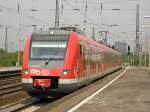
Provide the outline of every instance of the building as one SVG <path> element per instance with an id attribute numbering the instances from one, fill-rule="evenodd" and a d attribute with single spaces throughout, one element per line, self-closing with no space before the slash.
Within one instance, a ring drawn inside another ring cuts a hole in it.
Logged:
<path id="1" fill-rule="evenodd" d="M 114 48 L 118 51 L 123 54 L 127 54 L 127 43 L 126 42 L 118 41 L 116 42 L 115 43 Z"/>

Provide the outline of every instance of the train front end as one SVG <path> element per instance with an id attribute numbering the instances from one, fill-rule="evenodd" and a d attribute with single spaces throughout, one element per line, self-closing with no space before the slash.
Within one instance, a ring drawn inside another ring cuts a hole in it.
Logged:
<path id="1" fill-rule="evenodd" d="M 68 31 L 59 31 L 55 30 L 57 31 L 39 32 L 33 33 L 27 41 L 25 46 L 23 59 L 22 70 L 22 86 L 24 90 L 28 92 L 28 94 L 34 97 L 41 97 L 56 96 L 61 93 L 69 92 L 76 88 L 78 84 L 71 81 L 75 79 L 74 78 L 73 63 L 75 58 L 75 54 L 77 47 L 75 44 L 76 42 L 75 37 L 71 37 L 70 32 Z M 73 49 L 74 49 L 74 52 L 68 50 Z M 72 52 L 70 57 L 69 53 Z"/>

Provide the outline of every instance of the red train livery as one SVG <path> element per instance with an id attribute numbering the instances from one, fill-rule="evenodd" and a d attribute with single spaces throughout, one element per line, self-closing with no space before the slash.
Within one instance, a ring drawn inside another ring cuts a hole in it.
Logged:
<path id="1" fill-rule="evenodd" d="M 25 91 L 30 95 L 34 97 L 43 97 L 54 96 L 62 93 L 66 93 L 75 90 L 81 86 L 89 84 L 92 81 L 103 76 L 108 73 L 114 71 L 122 66 L 121 55 L 116 51 L 98 42 L 94 41 L 87 37 L 83 35 L 81 31 L 76 29 L 76 31 L 69 31 L 63 28 L 64 29 L 58 29 L 46 31 L 39 32 L 35 32 L 30 35 L 25 45 L 23 58 L 22 71 L 22 86 Z"/>

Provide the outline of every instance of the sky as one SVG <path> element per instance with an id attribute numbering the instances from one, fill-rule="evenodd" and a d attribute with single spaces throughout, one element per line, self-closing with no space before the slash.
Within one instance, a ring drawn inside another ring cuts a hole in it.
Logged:
<path id="1" fill-rule="evenodd" d="M 146 25 L 150 25 L 150 19 L 143 18 L 146 16 L 150 16 L 150 10 L 149 3 L 150 5 L 150 0 L 59 0 L 60 18 L 60 26 L 72 26 L 76 25 L 83 30 L 84 28 L 89 39 L 92 34 L 92 28 L 95 27 L 96 39 L 98 40 L 102 40 L 101 35 L 100 37 L 98 31 L 108 31 L 108 43 L 113 45 L 115 41 L 123 41 L 127 42 L 127 44 L 131 46 L 131 50 L 133 50 L 135 46 L 136 16 L 136 5 L 139 4 L 140 6 L 140 26 Z M 34 27 L 31 25 L 37 25 L 36 30 L 46 30 L 50 27 L 54 27 L 55 21 L 55 0 L 0 0 L 0 48 L 4 48 L 5 39 L 6 31 L 5 32 L 7 26 L 8 30 L 8 51 L 17 51 L 19 45 L 19 49 L 23 50 L 25 42 L 28 36 L 34 31 Z M 144 46 L 144 39 L 145 35 L 149 33 L 146 29 L 140 28 L 140 31 L 146 32 L 140 35 L 140 41 Z M 118 10 L 111 10 L 113 9 L 120 9 Z M 84 20 L 86 22 L 84 25 Z"/>

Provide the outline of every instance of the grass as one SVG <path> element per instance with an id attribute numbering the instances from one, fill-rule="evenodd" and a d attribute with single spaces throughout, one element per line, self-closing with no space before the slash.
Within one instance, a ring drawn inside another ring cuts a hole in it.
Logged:
<path id="1" fill-rule="evenodd" d="M 0 49 L 0 67 L 5 67 L 16 66 L 18 61 L 18 52 L 10 53 L 6 53 L 4 50 Z M 20 66 L 22 62 L 22 54 L 23 54 L 21 51 L 20 56 Z"/>
<path id="2" fill-rule="evenodd" d="M 139 60 L 140 60 L 139 56 L 131 54 L 132 55 L 123 55 L 123 62 L 125 63 L 129 63 L 131 65 L 135 66 L 139 66 L 140 62 Z M 145 56 L 143 53 L 141 56 L 141 66 L 145 66 Z M 147 53 L 146 66 L 148 66 L 149 58 L 148 60 L 148 55 Z"/>

